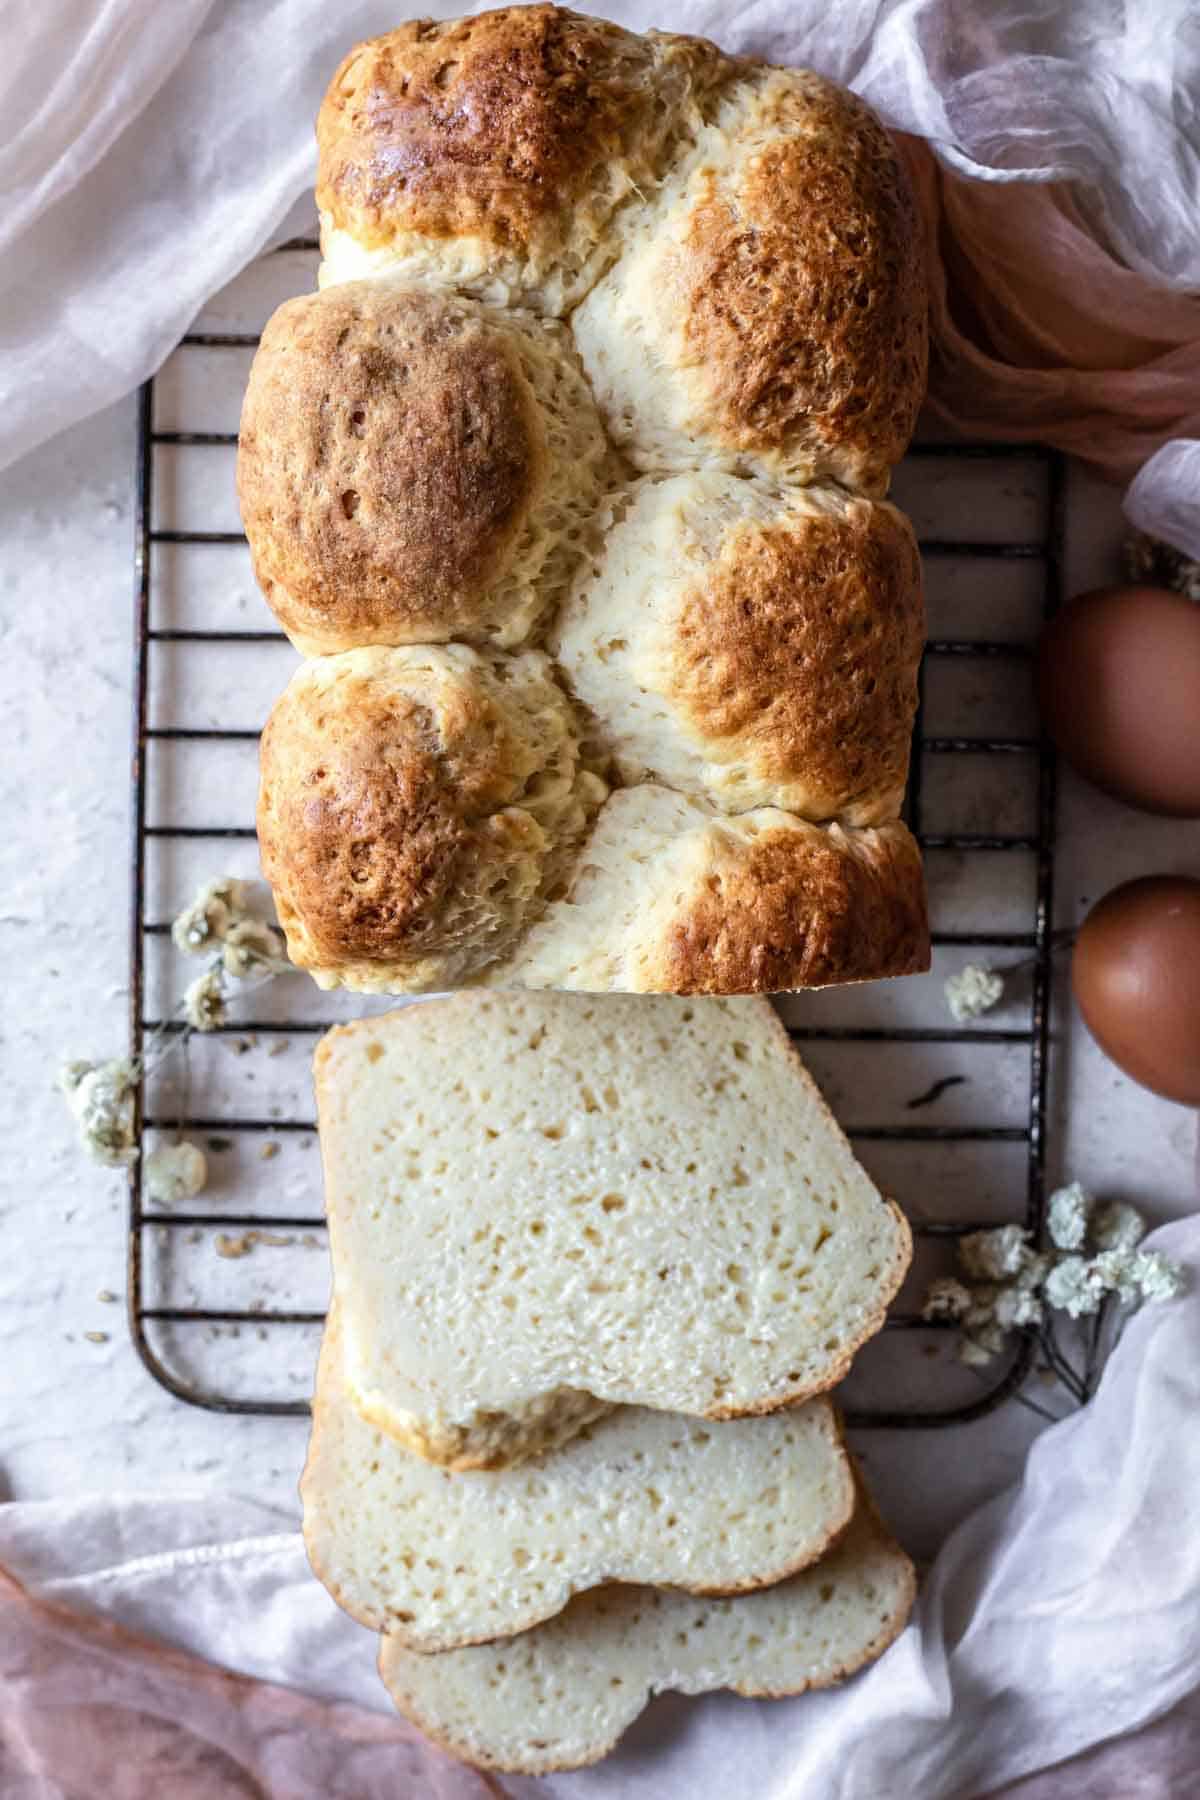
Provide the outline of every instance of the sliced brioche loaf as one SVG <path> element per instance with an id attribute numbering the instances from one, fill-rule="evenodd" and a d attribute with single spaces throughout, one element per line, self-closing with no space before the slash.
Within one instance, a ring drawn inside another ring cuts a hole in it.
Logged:
<path id="1" fill-rule="evenodd" d="M 460 1468 L 505 1466 L 564 1440 L 611 1403 L 717 1418 L 771 1411 L 828 1389 L 844 1375 L 855 1349 L 879 1328 L 909 1261 L 909 1227 L 864 1173 L 766 1001 L 465 993 L 336 1028 L 324 1038 L 314 1059 L 326 1195 L 349 1395 L 363 1416 L 432 1460 Z"/>
<path id="2" fill-rule="evenodd" d="M 835 1684 L 881 1654 L 904 1627 L 916 1591 L 912 1564 L 862 1502 L 847 1532 L 827 1557 L 780 1585 L 728 1599 L 703 1599 L 646 1587 L 611 1587 L 580 1595 L 558 1616 L 519 1637 L 432 1656 L 416 1655 L 391 1634 L 382 1639 L 379 1670 L 395 1702 L 421 1729 L 453 1753 L 479 1766 L 534 1774 L 591 1763 L 606 1755 L 655 1693 L 670 1690 L 693 1694 L 728 1687 L 745 1696 L 778 1697 Z"/>
<path id="3" fill-rule="evenodd" d="M 336 1307 L 327 1326 L 320 1360 L 309 1456 L 301 1483 L 306 1547 L 316 1573 L 340 1604 L 364 1625 L 392 1632 L 417 1651 L 439 1651 L 525 1630 L 558 1612 L 576 1592 L 611 1581 L 656 1583 L 701 1592 L 731 1592 L 776 1582 L 818 1557 L 848 1522 L 854 1505 L 853 1479 L 832 1406 L 822 1398 L 764 1419 L 706 1422 L 640 1408 L 618 1407 L 558 1449 L 517 1469 L 456 1474 L 434 1467 L 361 1419 L 347 1400 L 342 1370 L 342 1345 Z"/>

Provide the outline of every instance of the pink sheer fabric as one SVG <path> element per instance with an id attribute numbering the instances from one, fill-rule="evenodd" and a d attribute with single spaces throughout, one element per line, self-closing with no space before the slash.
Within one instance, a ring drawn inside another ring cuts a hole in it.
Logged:
<path id="1" fill-rule="evenodd" d="M 1195 1794 L 1200 1786 L 1200 1698 L 1194 1695 L 1142 1731 L 1099 1746 L 1086 1753 L 989 1795 L 986 1800 L 1179 1800 Z"/>
<path id="2" fill-rule="evenodd" d="M 0 1570 L 0 1792 L 6 1800 L 74 1800 L 103 1794 L 105 1800 L 418 1800 L 486 1800 L 505 1791 L 498 1783 L 453 1761 L 425 1741 L 408 1723 L 346 1705 L 332 1705 L 224 1671 L 182 1652 L 140 1638 L 107 1621 L 70 1614 L 33 1597 Z"/>
<path id="3" fill-rule="evenodd" d="M 452 1762 L 405 1722 L 346 1705 L 333 1705 L 223 1671 L 191 1655 L 150 1642 L 104 1620 L 76 1615 L 48 1606 L 0 1571 L 0 1792 L 6 1800 L 74 1800 L 102 1793 L 106 1800 L 356 1800 L 499 1800 L 510 1791 L 502 1782 Z M 990 1800 L 1172 1800 L 1191 1789 L 1200 1758 L 1200 1705 L 1193 1697 L 1147 1729 L 996 1792 Z"/>
<path id="4" fill-rule="evenodd" d="M 1170 439 L 1200 437 L 1200 296 L 1174 292 L 1121 265 L 1085 222 L 1076 193 L 1060 184 L 982 183 L 964 179 L 938 164 L 924 140 L 903 136 L 900 140 L 921 203 L 931 290 L 931 360 L 928 411 L 936 422 L 974 437 L 1042 440 L 1081 457 L 1115 481 L 1128 481 L 1148 456 Z"/>

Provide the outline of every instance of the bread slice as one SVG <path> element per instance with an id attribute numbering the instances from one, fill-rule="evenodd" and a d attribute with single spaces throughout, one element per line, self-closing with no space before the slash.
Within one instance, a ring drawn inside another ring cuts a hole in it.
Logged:
<path id="1" fill-rule="evenodd" d="M 647 1587 L 611 1587 L 580 1595 L 557 1617 L 515 1638 L 429 1657 L 415 1654 L 393 1635 L 382 1638 L 379 1671 L 398 1708 L 453 1754 L 484 1768 L 535 1774 L 590 1764 L 608 1753 L 655 1693 L 670 1690 L 694 1694 L 727 1687 L 746 1697 L 778 1697 L 835 1684 L 880 1655 L 904 1627 L 916 1592 L 913 1566 L 862 1501 L 848 1530 L 828 1556 L 782 1584 L 730 1599 L 697 1598 Z"/>
<path id="2" fill-rule="evenodd" d="M 458 1468 L 506 1466 L 562 1441 L 617 1402 L 716 1419 L 772 1411 L 832 1388 L 862 1342 L 878 1330 L 910 1259 L 909 1227 L 864 1173 L 766 1001 L 467 992 L 334 1028 L 317 1048 L 315 1072 L 331 1244 L 350 1398 L 363 1416 L 432 1460 Z"/>
<path id="3" fill-rule="evenodd" d="M 305 1542 L 315 1572 L 339 1603 L 365 1626 L 388 1630 L 413 1649 L 430 1653 L 523 1631 L 560 1611 L 576 1592 L 610 1581 L 654 1583 L 700 1592 L 734 1592 L 778 1581 L 820 1556 L 850 1520 L 855 1485 L 833 1408 L 825 1398 L 765 1418 L 712 1423 L 639 1408 L 619 1407 L 540 1460 L 508 1470 L 457 1474 L 432 1466 L 362 1420 L 347 1400 L 342 1369 L 342 1338 L 335 1306 L 327 1326 L 320 1359 L 309 1455 L 301 1483 Z"/>

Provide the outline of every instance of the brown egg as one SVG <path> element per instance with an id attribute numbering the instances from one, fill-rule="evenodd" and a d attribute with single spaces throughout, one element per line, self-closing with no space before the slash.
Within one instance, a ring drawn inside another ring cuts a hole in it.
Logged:
<path id="1" fill-rule="evenodd" d="M 1200 817 L 1200 605 L 1170 591 L 1149 587 L 1108 587 L 1080 595 L 1067 604 L 1043 633 L 1038 660 L 1038 695 L 1044 727 L 1068 762 L 1085 778 L 1126 803 L 1152 813 L 1187 818 Z"/>
<path id="2" fill-rule="evenodd" d="M 1073 989 L 1083 1019 L 1102 1050 L 1133 1080 L 1160 1095 L 1190 1106 L 1200 1106 L 1200 880 L 1177 876 L 1157 876 L 1132 881 L 1114 889 L 1093 907 L 1077 937 L 1072 964 Z"/>

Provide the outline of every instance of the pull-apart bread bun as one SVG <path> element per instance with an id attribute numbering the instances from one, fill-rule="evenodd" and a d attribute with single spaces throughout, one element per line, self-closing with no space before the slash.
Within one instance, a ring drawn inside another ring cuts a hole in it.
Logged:
<path id="1" fill-rule="evenodd" d="M 540 652 L 488 657 L 463 646 L 359 650 L 302 664 L 274 708 L 262 738 L 258 828 L 263 870 L 272 887 L 292 958 L 323 987 L 345 984 L 384 993 L 404 984 L 428 989 L 459 985 L 513 945 L 535 901 L 604 792 L 602 784 L 578 768 L 571 710 Z"/>
<path id="2" fill-rule="evenodd" d="M 914 202 L 894 149 L 880 123 L 859 100 L 810 71 L 757 68 L 723 91 L 715 119 L 646 205 L 624 209 L 618 222 L 621 253 L 571 319 L 576 341 L 614 439 L 640 468 L 688 468 L 710 462 L 807 481 L 827 475 L 868 494 L 881 494 L 912 433 L 927 380 L 926 291 Z"/>
<path id="3" fill-rule="evenodd" d="M 759 808 L 733 816 L 716 815 L 700 801 L 648 782 L 611 793 L 573 866 L 572 880 L 564 893 L 552 895 L 508 962 L 485 976 L 492 985 L 696 995 L 770 993 L 919 972 L 928 966 L 929 943 L 921 859 L 915 840 L 899 820 L 861 831 L 814 824 L 777 809 Z"/>
<path id="4" fill-rule="evenodd" d="M 903 799 L 924 624 L 918 556 L 910 525 L 895 508 L 824 487 L 783 489 L 710 472 L 640 483 L 559 617 L 555 642 L 560 669 L 593 720 L 593 733 L 625 786 L 651 779 L 733 813 L 771 805 L 810 819 L 871 826 L 896 817 Z"/>
<path id="5" fill-rule="evenodd" d="M 511 646 L 525 642 L 541 614 L 563 596 L 586 527 L 597 517 L 607 442 L 567 333 L 518 312 L 493 312 L 451 296 L 379 282 L 360 282 L 285 302 L 269 322 L 254 362 L 243 411 L 239 456 L 239 493 L 259 584 L 298 649 L 313 655 L 375 644 L 435 643 L 454 639 Z"/>
<path id="6" fill-rule="evenodd" d="M 910 1228 L 861 1168 L 767 1001 L 505 993 L 443 997 L 331 1030 L 318 1046 L 314 1068 L 345 1391 L 359 1415 L 429 1460 L 460 1469 L 506 1467 L 562 1444 L 615 1403 L 717 1419 L 775 1411 L 829 1390 L 845 1375 L 855 1350 L 878 1330 L 909 1264 Z"/>
<path id="7" fill-rule="evenodd" d="M 611 224 L 619 207 L 650 192 L 703 125 L 702 104 L 740 65 L 703 40 L 655 32 L 640 37 L 610 22 L 547 5 L 507 8 L 447 22 L 414 20 L 351 51 L 333 78 L 317 122 L 323 285 L 388 269 L 419 285 L 427 282 L 560 316 L 579 300 L 615 253 Z"/>
<path id="8" fill-rule="evenodd" d="M 333 80 L 318 118 L 321 292 L 284 304 L 265 331 L 246 397 L 238 470 L 243 516 L 259 582 L 296 647 L 311 655 L 422 645 L 472 646 L 471 691 L 502 682 L 505 653 L 542 652 L 580 775 L 570 820 L 534 821 L 547 841 L 516 878 L 508 812 L 524 805 L 507 764 L 498 764 L 483 813 L 463 796 L 419 705 L 394 717 L 384 756 L 375 726 L 336 707 L 343 756 L 356 741 L 354 803 L 300 803 L 298 766 L 323 766 L 317 715 L 290 701 L 272 719 L 265 769 L 264 855 L 294 957 L 326 983 L 412 993 L 432 985 L 521 981 L 673 992 L 761 991 L 913 973 L 929 965 L 919 854 L 899 821 L 924 624 L 912 530 L 880 497 L 910 435 L 925 378 L 926 304 L 912 201 L 889 136 L 859 100 L 808 71 L 774 69 L 688 37 L 645 35 L 544 4 L 402 27 L 351 52 Z M 421 792 L 473 847 L 429 873 L 424 799 L 398 802 L 394 763 L 423 767 Z M 357 813 L 388 820 L 389 855 L 362 881 Z M 602 797 L 601 779 L 617 789 L 589 835 L 579 828 Z"/>
<path id="9" fill-rule="evenodd" d="M 746 1591 L 783 1579 L 822 1555 L 851 1519 L 855 1484 L 832 1404 L 822 1397 L 761 1419 L 712 1422 L 636 1407 L 617 1407 L 553 1451 L 510 1470 L 455 1472 L 431 1464 L 360 1418 L 346 1393 L 340 1329 L 335 1306 L 323 1337 L 308 1458 L 301 1484 L 305 1543 L 314 1570 L 336 1600 L 362 1625 L 391 1632 L 426 1654 L 523 1631 L 561 1610 L 574 1594 L 612 1580 L 648 1582 L 708 1593 Z"/>

